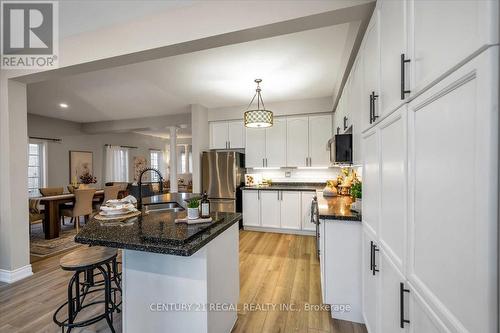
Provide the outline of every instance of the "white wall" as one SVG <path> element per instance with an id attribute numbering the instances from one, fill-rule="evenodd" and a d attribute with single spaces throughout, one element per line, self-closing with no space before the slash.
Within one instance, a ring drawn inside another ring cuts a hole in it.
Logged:
<path id="1" fill-rule="evenodd" d="M 69 150 L 93 151 L 93 172 L 97 179 L 97 186 L 104 186 L 104 144 L 132 146 L 139 148 L 129 150 L 129 181 L 133 181 L 134 172 L 133 161 L 134 156 L 144 156 L 149 163 L 150 158 L 149 149 L 157 149 L 165 152 L 165 149 L 168 144 L 168 140 L 145 135 L 130 133 L 87 134 L 81 130 L 81 124 L 74 122 L 28 114 L 28 135 L 31 136 L 62 139 L 62 142 L 47 142 L 47 186 L 65 186 L 70 183 L 69 168 Z"/>
<path id="2" fill-rule="evenodd" d="M 332 112 L 333 108 L 333 100 L 332 96 L 325 96 L 325 97 L 296 100 L 285 101 L 265 104 L 266 109 L 273 111 L 274 116 L 279 116 L 325 112 Z M 208 109 L 208 120 L 210 121 L 229 120 L 242 119 L 248 105 L 243 105 L 239 106 L 236 106 Z M 253 97 L 249 95 L 249 101 Z M 265 103 L 265 94 L 263 97 Z"/>

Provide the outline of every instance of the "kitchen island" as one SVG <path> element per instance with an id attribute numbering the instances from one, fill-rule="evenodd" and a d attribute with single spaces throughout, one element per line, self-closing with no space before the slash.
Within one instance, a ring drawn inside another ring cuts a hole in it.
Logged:
<path id="1" fill-rule="evenodd" d="M 175 223 L 175 219 L 185 217 L 186 200 L 196 196 L 196 194 L 181 193 L 159 195 L 144 199 L 142 215 L 123 222 L 101 222 L 93 218 L 75 238 L 76 242 L 122 249 L 122 270 L 123 332 L 230 332 L 237 318 L 236 306 L 239 298 L 239 271 L 238 248 L 239 244 L 238 221 L 242 218 L 240 213 L 211 213 L 213 222 L 200 224 L 188 225 L 184 223 Z"/>

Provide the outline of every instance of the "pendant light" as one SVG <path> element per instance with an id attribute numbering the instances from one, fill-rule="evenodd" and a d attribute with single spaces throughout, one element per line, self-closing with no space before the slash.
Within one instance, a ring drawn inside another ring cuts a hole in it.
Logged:
<path id="1" fill-rule="evenodd" d="M 244 114 L 244 119 L 245 127 L 252 128 L 262 128 L 271 127 L 273 124 L 273 112 L 265 109 L 264 103 L 261 96 L 261 92 L 260 83 L 263 81 L 260 79 L 254 79 L 257 85 L 256 92 L 247 108 L 247 110 Z M 249 109 L 257 96 L 257 109 Z"/>

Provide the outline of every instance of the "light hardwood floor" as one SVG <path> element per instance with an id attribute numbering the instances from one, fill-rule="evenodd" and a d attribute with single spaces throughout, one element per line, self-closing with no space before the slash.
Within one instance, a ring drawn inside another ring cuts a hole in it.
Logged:
<path id="1" fill-rule="evenodd" d="M 258 311 L 250 311 L 250 305 L 262 307 L 267 304 L 293 304 L 295 310 L 303 309 L 306 304 L 321 304 L 319 265 L 314 252 L 315 242 L 314 237 L 244 231 L 240 233 L 240 301 L 237 321 L 233 333 L 273 332 L 358 333 L 367 332 L 363 325 L 331 319 L 328 312 L 324 311 Z M 52 316 L 55 309 L 65 301 L 67 286 L 71 273 L 59 269 L 59 260 L 63 254 L 33 263 L 34 276 L 10 285 L 0 285 L 0 333 L 19 332 L 60 332 L 59 328 L 52 322 Z M 105 322 L 101 321 L 89 327 L 72 332 L 109 332 Z M 119 314 L 114 318 L 116 332 L 121 332 L 121 318 Z"/>

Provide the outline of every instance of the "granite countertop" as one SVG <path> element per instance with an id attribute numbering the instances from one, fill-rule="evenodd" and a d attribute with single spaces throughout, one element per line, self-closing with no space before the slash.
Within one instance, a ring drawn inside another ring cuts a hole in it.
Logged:
<path id="1" fill-rule="evenodd" d="M 269 190 L 274 191 L 272 190 L 283 191 L 316 191 L 325 187 L 325 183 L 304 183 L 288 182 L 286 183 L 274 183 L 271 185 L 266 185 L 246 186 L 241 189 L 246 190 Z"/>
<path id="2" fill-rule="evenodd" d="M 231 213 L 215 212 L 211 214 L 214 222 L 198 224 L 175 223 L 175 218 L 182 218 L 186 216 L 186 211 L 177 212 L 161 211 L 149 211 L 136 218 L 132 218 L 124 222 L 103 222 L 92 219 L 85 225 L 75 238 L 78 243 L 149 252 L 185 256 L 190 256 L 204 246 L 242 218 L 242 213 Z M 185 200 L 199 195 L 187 193 L 179 193 L 177 194 L 166 194 L 145 198 L 142 203 L 158 203 L 177 202 L 180 206 L 185 206 Z"/>
<path id="3" fill-rule="evenodd" d="M 350 210 L 350 204 L 352 203 L 352 199 L 350 196 L 346 196 L 324 197 L 322 191 L 317 191 L 317 195 L 319 212 L 319 218 L 326 220 L 339 220 L 361 222 L 361 214 Z"/>

